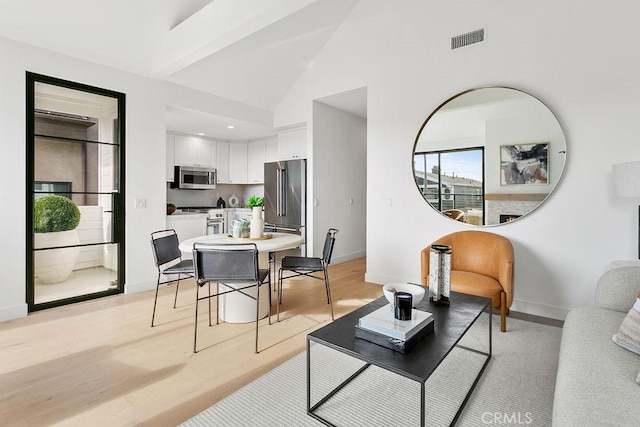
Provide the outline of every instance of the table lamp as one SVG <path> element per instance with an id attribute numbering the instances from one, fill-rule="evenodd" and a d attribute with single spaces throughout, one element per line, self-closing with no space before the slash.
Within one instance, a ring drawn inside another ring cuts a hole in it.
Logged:
<path id="1" fill-rule="evenodd" d="M 616 164 L 613 165 L 613 181 L 615 195 L 621 197 L 633 197 L 640 198 L 640 161 L 631 162 Z M 640 207 L 639 205 L 638 218 L 639 223 L 638 228 L 639 232 L 638 237 L 638 256 L 640 260 Z"/>

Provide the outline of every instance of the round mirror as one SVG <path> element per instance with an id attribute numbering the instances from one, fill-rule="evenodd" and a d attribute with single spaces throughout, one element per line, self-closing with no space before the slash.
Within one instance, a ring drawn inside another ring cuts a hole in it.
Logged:
<path id="1" fill-rule="evenodd" d="M 436 210 L 453 220 L 475 225 L 498 225 L 519 219 L 535 209 L 548 197 L 558 183 L 563 171 L 566 157 L 566 141 L 561 126 L 552 112 L 536 98 L 519 90 L 503 87 L 488 87 L 466 91 L 451 98 L 439 106 L 424 122 L 417 135 L 413 152 L 413 168 L 416 185 L 425 200 Z"/>

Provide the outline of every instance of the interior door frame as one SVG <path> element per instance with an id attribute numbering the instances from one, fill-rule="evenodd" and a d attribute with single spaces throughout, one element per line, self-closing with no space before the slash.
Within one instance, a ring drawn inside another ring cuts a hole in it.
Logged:
<path id="1" fill-rule="evenodd" d="M 125 188 L 126 108 L 126 94 L 89 85 L 26 71 L 26 186 L 25 190 L 26 200 L 26 225 L 25 229 L 26 243 L 26 298 L 29 312 L 36 311 L 117 294 L 124 292 L 125 267 Z M 118 130 L 117 135 L 119 146 L 118 155 L 118 191 L 113 192 L 113 225 L 112 242 L 117 244 L 118 269 L 117 274 L 117 286 L 107 290 L 36 304 L 35 299 L 34 250 L 34 212 L 35 156 L 35 89 L 36 83 L 43 83 L 114 98 L 117 100 L 118 119 Z"/>

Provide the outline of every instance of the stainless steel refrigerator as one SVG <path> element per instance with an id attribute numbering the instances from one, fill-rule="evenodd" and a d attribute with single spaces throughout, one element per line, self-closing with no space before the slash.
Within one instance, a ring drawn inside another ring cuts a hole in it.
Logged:
<path id="1" fill-rule="evenodd" d="M 283 232 L 299 234 L 303 237 L 304 242 L 300 249 L 286 253 L 285 255 L 299 255 L 306 256 L 306 159 L 266 163 L 264 167 L 264 201 L 265 231 Z"/>

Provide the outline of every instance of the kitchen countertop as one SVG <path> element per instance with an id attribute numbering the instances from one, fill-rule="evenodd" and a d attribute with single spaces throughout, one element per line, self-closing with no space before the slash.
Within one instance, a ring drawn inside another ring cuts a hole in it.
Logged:
<path id="1" fill-rule="evenodd" d="M 167 215 L 167 217 L 178 218 L 182 219 L 202 217 L 208 217 L 208 213 L 192 212 L 185 212 L 177 211 L 170 215 Z"/>
<path id="2" fill-rule="evenodd" d="M 174 218 L 179 217 L 190 217 L 192 218 L 201 216 L 205 217 L 209 216 L 207 212 L 182 212 L 179 207 L 173 214 L 166 216 Z M 236 211 L 247 212 L 251 212 L 251 208 L 217 208 L 213 207 L 209 210 L 216 210 L 231 211 L 238 212 Z"/>

